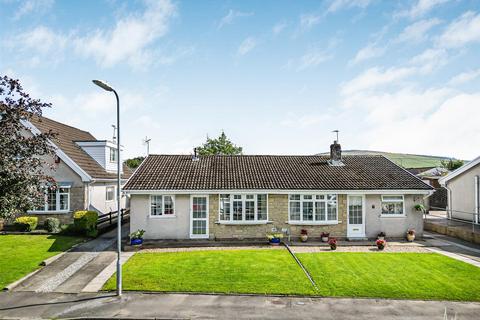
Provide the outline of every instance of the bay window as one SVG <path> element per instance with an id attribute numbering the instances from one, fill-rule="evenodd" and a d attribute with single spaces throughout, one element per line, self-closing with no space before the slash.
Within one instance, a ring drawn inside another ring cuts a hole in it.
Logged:
<path id="1" fill-rule="evenodd" d="M 320 223 L 333 223 L 337 222 L 337 194 L 289 194 L 289 222 Z"/>
<path id="2" fill-rule="evenodd" d="M 150 216 L 155 217 L 174 217 L 174 200 L 173 196 L 169 195 L 151 195 L 150 198 Z"/>
<path id="3" fill-rule="evenodd" d="M 403 195 L 383 195 L 382 198 L 382 204 L 381 202 L 382 210 L 382 215 L 387 216 L 403 216 L 404 214 L 404 199 Z"/>
<path id="4" fill-rule="evenodd" d="M 236 222 L 240 223 L 245 222 L 255 222 L 259 221 L 266 222 L 268 218 L 267 211 L 267 194 L 220 194 L 219 199 L 219 222 Z"/>

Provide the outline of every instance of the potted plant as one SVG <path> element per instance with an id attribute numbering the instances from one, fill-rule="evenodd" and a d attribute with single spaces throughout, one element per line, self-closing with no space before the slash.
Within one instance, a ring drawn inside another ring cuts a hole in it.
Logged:
<path id="1" fill-rule="evenodd" d="M 330 249 L 332 250 L 336 250 L 337 246 L 337 242 L 336 238 L 332 238 L 334 237 L 330 238 L 328 241 L 329 246 L 330 244 Z"/>
<path id="2" fill-rule="evenodd" d="M 386 245 L 386 241 L 382 239 L 378 239 L 377 241 L 376 239 L 376 243 L 378 250 L 382 250 L 384 249 Z"/>
<path id="3" fill-rule="evenodd" d="M 321 234 L 321 238 L 322 242 L 328 242 L 329 240 L 329 233 L 327 232 L 322 232 Z"/>
<path id="4" fill-rule="evenodd" d="M 426 210 L 424 205 L 422 204 L 416 204 L 414 207 L 415 210 L 423 213 Z"/>
<path id="5" fill-rule="evenodd" d="M 140 229 L 130 234 L 130 244 L 133 245 L 141 245 L 143 242 L 143 236 L 145 232 L 145 230 Z"/>
<path id="6" fill-rule="evenodd" d="M 413 229 L 409 229 L 407 232 L 407 239 L 409 242 L 413 242 L 415 238 L 415 230 Z"/>
<path id="7" fill-rule="evenodd" d="M 377 239 L 382 240 L 384 240 L 386 236 L 385 232 L 381 231 L 383 232 L 381 232 L 377 235 Z"/>
<path id="8" fill-rule="evenodd" d="M 308 233 L 306 229 L 302 229 L 301 232 L 300 238 L 302 242 L 306 242 L 308 238 Z"/>
<path id="9" fill-rule="evenodd" d="M 281 240 L 283 237 L 283 233 L 270 233 L 272 234 L 267 234 L 267 238 L 270 244 L 273 245 L 279 245 Z"/>

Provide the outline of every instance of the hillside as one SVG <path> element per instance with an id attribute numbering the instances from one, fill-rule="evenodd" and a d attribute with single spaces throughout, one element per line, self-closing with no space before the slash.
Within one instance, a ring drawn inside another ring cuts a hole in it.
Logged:
<path id="1" fill-rule="evenodd" d="M 345 155 L 383 155 L 392 161 L 401 166 L 405 168 L 420 168 L 440 166 L 442 160 L 447 160 L 451 158 L 439 156 L 419 155 L 412 154 L 394 153 L 377 151 L 361 150 L 345 150 L 341 152 Z M 330 153 L 322 153 L 322 155 L 327 155 Z"/>

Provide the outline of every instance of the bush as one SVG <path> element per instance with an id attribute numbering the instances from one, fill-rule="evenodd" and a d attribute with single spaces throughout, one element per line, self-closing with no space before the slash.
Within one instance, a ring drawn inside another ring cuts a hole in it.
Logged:
<path id="1" fill-rule="evenodd" d="M 60 221 L 58 218 L 50 217 L 46 219 L 44 223 L 44 226 L 48 232 L 55 233 L 61 232 L 60 231 Z"/>
<path id="2" fill-rule="evenodd" d="M 36 229 L 38 223 L 38 219 L 37 217 L 27 216 L 23 216 L 15 219 L 15 224 L 18 229 L 22 231 L 26 231 L 29 232 Z"/>
<path id="3" fill-rule="evenodd" d="M 73 216 L 74 220 L 74 224 L 75 228 L 78 232 L 94 238 L 97 234 L 97 227 L 98 213 L 94 211 L 76 211 Z"/>

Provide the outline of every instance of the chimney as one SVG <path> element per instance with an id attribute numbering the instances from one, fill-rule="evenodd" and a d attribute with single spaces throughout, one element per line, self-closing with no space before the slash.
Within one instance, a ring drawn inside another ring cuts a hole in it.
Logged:
<path id="1" fill-rule="evenodd" d="M 194 153 L 192 157 L 192 161 L 198 161 L 199 159 L 199 157 L 197 155 L 197 148 L 194 148 Z"/>
<path id="2" fill-rule="evenodd" d="M 334 140 L 333 144 L 330 145 L 330 160 L 328 161 L 331 166 L 343 166 L 342 158 L 341 145 L 336 141 L 338 140 Z"/>

